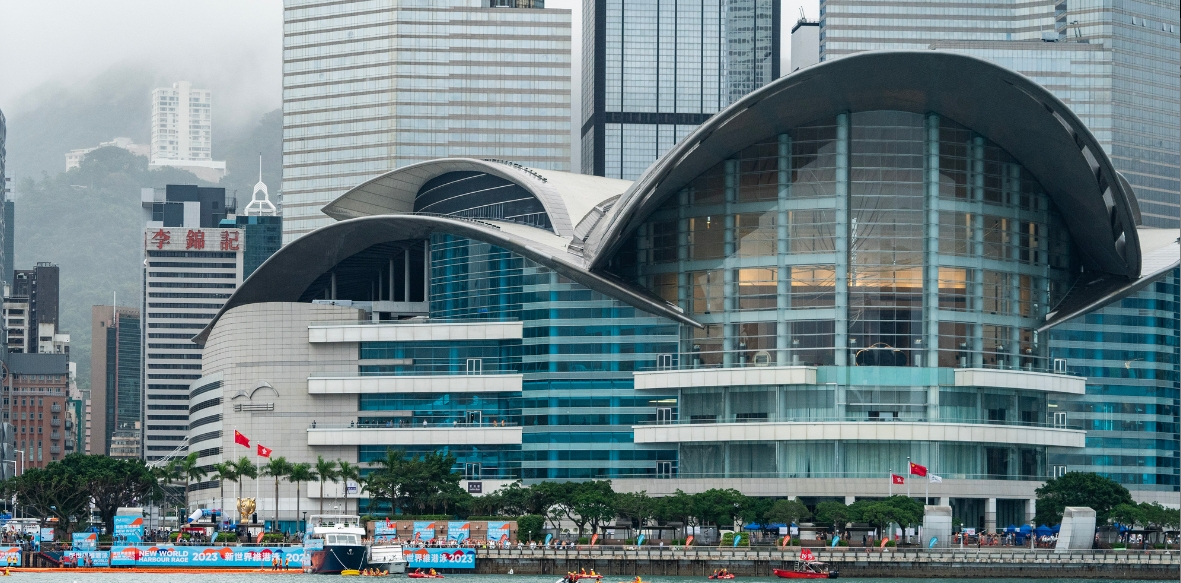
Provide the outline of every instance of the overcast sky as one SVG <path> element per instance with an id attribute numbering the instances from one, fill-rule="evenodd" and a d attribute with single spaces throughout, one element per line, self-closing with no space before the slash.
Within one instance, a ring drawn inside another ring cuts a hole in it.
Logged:
<path id="1" fill-rule="evenodd" d="M 182 80 L 216 80 L 214 122 L 234 125 L 255 119 L 259 113 L 278 107 L 281 102 L 282 0 L 0 0 L 0 108 L 11 114 L 22 108 L 21 96 L 47 82 L 67 86 L 80 84 L 115 65 L 142 64 Z M 783 0 L 783 57 L 788 57 L 790 27 L 797 19 L 802 5 L 809 19 L 818 18 L 818 0 Z M 547 7 L 575 10 L 573 48 L 581 47 L 580 22 L 581 0 L 547 0 Z M 579 80 L 580 57 L 575 55 L 573 80 Z M 573 96 L 576 100 L 581 92 L 574 88 Z"/>

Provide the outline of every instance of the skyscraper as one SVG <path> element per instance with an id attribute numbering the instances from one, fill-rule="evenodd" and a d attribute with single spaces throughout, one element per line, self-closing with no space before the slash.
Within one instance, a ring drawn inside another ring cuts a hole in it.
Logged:
<path id="1" fill-rule="evenodd" d="M 142 370 L 140 310 L 132 307 L 92 306 L 91 358 L 91 404 L 93 413 L 91 432 L 91 453 L 126 458 L 139 458 L 141 445 Z M 186 407 L 182 409 L 157 409 L 162 405 L 154 402 L 146 413 L 148 422 L 187 421 L 187 406 L 171 403 L 162 403 L 166 407 Z"/>
<path id="2" fill-rule="evenodd" d="M 1181 223 L 1181 153 L 1181 81 L 1177 74 L 1181 58 L 1178 42 L 1181 24 L 1178 0 L 1115 0 L 1104 4 L 1090 0 L 1061 0 L 1026 3 L 973 0 L 946 5 L 935 11 L 928 6 L 897 0 L 821 0 L 821 59 L 828 60 L 859 51 L 890 49 L 946 50 L 979 56 L 1031 77 L 1068 104 L 1092 130 L 1120 172 L 1135 189 L 1145 227 L 1177 228 Z"/>
<path id="3" fill-rule="evenodd" d="M 626 3 L 621 0 L 584 0 L 583 19 L 582 173 L 634 180 L 643 170 L 714 113 L 779 76 L 780 0 L 644 0 Z"/>
<path id="4" fill-rule="evenodd" d="M 10 205 L 9 199 L 10 195 L 9 180 L 6 174 L 6 150 L 5 146 L 6 138 L 6 122 L 4 114 L 0 110 L 0 193 L 4 206 L 4 212 L 0 220 L 0 247 L 3 251 L 3 255 L 0 259 L 0 279 L 7 281 L 11 279 L 12 264 L 10 263 L 12 256 L 11 252 L 12 244 L 10 240 L 12 232 Z M 0 338 L 2 338 L 2 330 L 0 330 Z"/>
<path id="5" fill-rule="evenodd" d="M 142 354 L 145 365 L 143 423 L 143 458 L 150 461 L 185 451 L 185 435 L 188 429 L 188 384 L 201 376 L 201 350 L 189 340 L 207 324 L 242 280 L 243 254 L 243 232 L 236 228 L 219 228 L 235 208 L 233 201 L 226 201 L 224 189 L 169 184 L 164 191 L 145 189 L 141 193 L 145 217 L 144 242 L 144 261 L 145 295 L 141 312 L 144 329 Z"/>
<path id="6" fill-rule="evenodd" d="M 283 224 L 285 243 L 333 221 L 320 212 L 320 208 L 350 188 L 389 170 L 442 156 L 506 159 L 539 169 L 568 170 L 570 157 L 570 11 L 544 9 L 544 0 L 404 0 L 324 2 L 317 0 L 285 0 L 284 69 Z"/>
<path id="7" fill-rule="evenodd" d="M 59 267 L 51 263 L 38 262 L 32 270 L 14 270 L 13 281 L 7 286 L 4 301 L 5 321 L 9 331 L 8 342 L 8 353 L 68 353 L 69 334 L 60 330 L 59 313 Z"/>
<path id="8" fill-rule="evenodd" d="M 176 166 L 192 172 L 203 180 L 215 182 L 225 173 L 225 162 L 212 160 L 212 99 L 210 90 L 193 89 L 188 81 L 179 81 L 168 87 L 155 89 L 152 94 L 150 164 L 154 166 Z"/>

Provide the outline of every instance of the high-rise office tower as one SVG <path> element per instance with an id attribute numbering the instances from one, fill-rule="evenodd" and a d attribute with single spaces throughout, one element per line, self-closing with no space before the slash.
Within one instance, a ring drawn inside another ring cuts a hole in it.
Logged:
<path id="1" fill-rule="evenodd" d="M 38 262 L 32 270 L 14 270 L 13 281 L 5 288 L 4 307 L 4 321 L 9 332 L 7 350 L 11 353 L 32 353 L 69 354 L 69 334 L 60 329 L 59 314 L 59 267 L 51 263 Z"/>
<path id="2" fill-rule="evenodd" d="M 153 89 L 152 98 L 150 160 L 151 166 L 175 166 L 192 172 L 203 180 L 215 182 L 225 174 L 225 162 L 212 160 L 212 104 L 211 91 L 193 88 L 188 81 L 178 81 L 170 87 Z"/>
<path id="3" fill-rule="evenodd" d="M 544 9 L 544 0 L 403 0 L 326 2 L 322 0 L 285 0 L 284 67 L 283 217 L 284 243 L 331 222 L 319 209 L 357 184 L 398 167 L 446 156 L 507 159 L 533 168 L 568 170 L 570 163 L 570 10 Z"/>
<path id="4" fill-rule="evenodd" d="M 143 458 L 151 462 L 174 453 L 183 454 L 188 423 L 189 384 L 201 376 L 201 349 L 189 340 L 208 323 L 242 281 L 244 239 L 242 229 L 219 227 L 236 208 L 233 201 L 226 201 L 224 189 L 169 184 L 165 190 L 143 189 L 141 198 L 145 217 L 144 242 L 144 261 L 145 295 L 142 308 L 144 377 L 143 424 Z M 124 446 L 113 441 L 108 447 Z"/>
<path id="5" fill-rule="evenodd" d="M 4 212 L 0 220 L 0 246 L 3 250 L 3 256 L 0 260 L 5 261 L 0 267 L 0 279 L 7 281 L 11 280 L 11 272 L 14 266 L 10 263 L 12 255 L 9 250 L 13 248 L 10 240 L 12 232 L 10 205 L 11 192 L 9 179 L 6 173 L 6 122 L 4 114 L 0 110 L 0 193 L 4 206 Z M 2 337 L 2 330 L 0 330 L 0 337 Z"/>
<path id="6" fill-rule="evenodd" d="M 642 0 L 636 3 L 619 0 L 584 0 L 583 17 L 582 173 L 634 180 L 643 170 L 714 113 L 779 76 L 780 32 L 780 0 Z"/>
<path id="7" fill-rule="evenodd" d="M 821 59 L 828 60 L 859 51 L 889 49 L 946 50 L 979 56 L 1028 76 L 1058 95 L 1092 129 L 1120 172 L 1135 189 L 1145 226 L 1175 228 L 1181 225 L 1181 153 L 1181 79 L 1177 74 L 1181 61 L 1178 39 L 1181 31 L 1181 11 L 1177 0 L 1119 0 L 1103 3 L 1092 0 L 1044 0 L 1036 2 L 973 0 L 940 6 L 940 10 L 900 0 L 821 0 Z"/>
<path id="8" fill-rule="evenodd" d="M 130 307 L 92 306 L 91 363 L 91 453 L 124 458 L 138 458 L 141 450 L 142 367 L 140 309 Z M 153 423 L 188 421 L 187 406 L 171 402 L 155 403 L 146 411 L 147 421 Z M 170 409 L 158 409 L 162 405 Z"/>

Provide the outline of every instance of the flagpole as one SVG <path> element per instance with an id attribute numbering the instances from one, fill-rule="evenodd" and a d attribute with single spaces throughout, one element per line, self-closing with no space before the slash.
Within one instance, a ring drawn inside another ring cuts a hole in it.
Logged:
<path id="1" fill-rule="evenodd" d="M 892 486 L 894 481 L 892 468 L 888 471 L 890 472 L 889 481 L 890 482 L 889 489 L 889 496 L 893 497 L 892 496 Z"/>
<path id="2" fill-rule="evenodd" d="M 913 474 L 913 469 L 911 466 L 911 459 L 909 455 L 907 458 L 908 464 L 907 462 L 908 474 Z M 907 497 L 910 498 L 910 485 L 911 481 L 907 479 Z"/>

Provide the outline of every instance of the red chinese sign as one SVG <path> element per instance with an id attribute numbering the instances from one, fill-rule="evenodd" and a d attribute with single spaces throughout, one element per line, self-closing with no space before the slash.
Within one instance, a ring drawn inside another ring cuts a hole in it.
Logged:
<path id="1" fill-rule="evenodd" d="M 156 245 L 156 249 L 161 249 L 168 244 L 171 238 L 169 232 L 161 229 L 151 235 L 151 242 Z"/>
<path id="2" fill-rule="evenodd" d="M 239 244 L 239 232 L 235 230 L 233 231 L 226 230 L 221 233 L 220 249 L 224 251 L 237 251 L 240 249 Z"/>
<path id="3" fill-rule="evenodd" d="M 186 238 L 186 249 L 205 249 L 205 235 L 204 231 L 196 230 L 188 230 Z"/>

